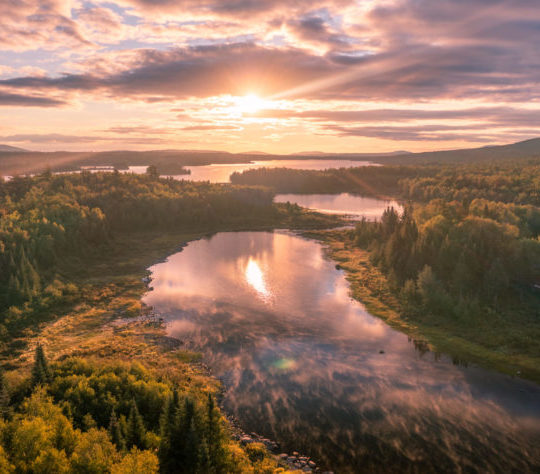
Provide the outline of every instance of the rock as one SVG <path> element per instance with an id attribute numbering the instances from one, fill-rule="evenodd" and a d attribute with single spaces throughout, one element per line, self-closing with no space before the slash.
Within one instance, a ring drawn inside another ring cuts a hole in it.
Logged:
<path id="1" fill-rule="evenodd" d="M 254 440 L 250 438 L 250 437 L 246 435 L 241 437 L 240 442 L 245 445 L 245 444 L 249 444 L 254 442 Z"/>
<path id="2" fill-rule="evenodd" d="M 288 456 L 288 454 L 284 453 L 283 453 L 279 455 L 279 458 L 282 460 L 287 460 Z"/>
<path id="3" fill-rule="evenodd" d="M 311 468 L 315 468 L 316 467 L 316 463 L 310 460 L 308 463 L 308 464 Z"/>
<path id="4" fill-rule="evenodd" d="M 299 453 L 295 451 L 295 452 L 292 453 L 292 456 L 298 457 L 299 455 Z"/>
<path id="5" fill-rule="evenodd" d="M 385 352 L 385 351 L 381 349 L 379 352 L 379 354 L 384 354 Z"/>

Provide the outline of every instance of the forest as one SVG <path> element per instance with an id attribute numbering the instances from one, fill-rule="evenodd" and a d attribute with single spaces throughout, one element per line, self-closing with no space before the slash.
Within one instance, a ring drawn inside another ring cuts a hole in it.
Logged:
<path id="1" fill-rule="evenodd" d="M 333 219 L 308 213 L 295 206 L 273 205 L 273 192 L 267 188 L 202 183 L 160 178 L 152 166 L 146 175 L 91 173 L 57 175 L 47 172 L 35 177 L 18 177 L 0 184 L 0 335 L 2 362 L 5 372 L 0 378 L 0 473 L 161 473 L 280 472 L 279 466 L 262 444 L 254 443 L 244 446 L 233 440 L 231 430 L 217 406 L 215 381 L 189 362 L 191 356 L 168 344 L 163 325 L 137 319 L 125 330 L 110 331 L 110 323 L 122 315 L 128 318 L 145 314 L 139 299 L 144 289 L 140 276 L 152 257 L 177 248 L 180 235 L 201 236 L 217 230 L 328 225 Z M 55 358 L 49 363 L 45 348 L 56 344 Z M 44 336 L 44 327 L 62 334 Z M 125 259 L 134 261 L 125 267 Z M 140 363 L 131 363 L 135 356 Z"/>
<path id="2" fill-rule="evenodd" d="M 272 203 L 273 193 L 269 189 L 161 179 L 149 168 L 151 172 L 143 176 L 115 173 L 85 173 L 69 175 L 54 175 L 47 173 L 35 178 L 18 177 L 0 185 L 0 311 L 2 315 L 0 323 L 0 339 L 7 336 L 10 330 L 26 325 L 37 314 L 62 301 L 76 298 L 78 290 L 71 282 L 61 278 L 57 264 L 90 254 L 100 248 L 105 252 L 108 244 L 120 233 L 136 232 L 148 229 L 167 231 L 182 229 L 210 230 L 234 226 L 264 224 L 273 225 L 294 214 L 295 219 L 302 219 L 301 210 L 284 206 L 280 209 Z"/>
<path id="3" fill-rule="evenodd" d="M 509 203 L 540 205 L 540 166 L 535 158 L 518 160 L 485 163 L 425 165 L 373 166 L 322 170 L 297 170 L 282 168 L 262 168 L 247 170 L 242 173 L 234 173 L 231 177 L 231 183 L 267 186 L 279 193 L 330 193 L 348 192 L 367 196 L 382 197 L 389 196 L 406 200 L 425 202 L 437 198 L 469 202 L 478 198 Z"/>
<path id="4" fill-rule="evenodd" d="M 416 209 L 408 205 L 401 216 L 391 207 L 385 211 L 380 222 L 359 221 L 354 232 L 356 245 L 370 250 L 371 259 L 388 277 L 390 285 L 399 293 L 406 314 L 415 313 L 422 317 L 434 315 L 473 324 L 480 319 L 503 314 L 511 308 L 530 305 L 527 309 L 536 321 L 540 318 L 537 292 L 533 288 L 540 274 L 540 243 L 538 236 L 540 229 L 540 213 L 537 208 L 476 199 L 466 206 L 459 202 L 448 202 L 438 199 Z"/>
<path id="5" fill-rule="evenodd" d="M 77 358 L 70 358 L 50 364 L 42 346 L 37 345 L 31 373 L 8 392 L 5 376 L 0 374 L 0 473 L 47 473 L 51 474 L 76 473 L 146 474 L 159 473 L 205 473 L 276 472 L 276 463 L 268 457 L 264 446 L 254 443 L 243 449 L 231 440 L 225 420 L 216 405 L 213 395 L 189 392 L 179 384 L 136 363 L 103 363 Z"/>

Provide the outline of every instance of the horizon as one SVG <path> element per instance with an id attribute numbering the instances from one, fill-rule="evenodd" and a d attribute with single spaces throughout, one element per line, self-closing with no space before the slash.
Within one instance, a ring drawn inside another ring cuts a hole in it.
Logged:
<path id="1" fill-rule="evenodd" d="M 540 11 L 532 0 L 498 1 L 486 6 L 485 0 L 430 2 L 426 0 L 390 0 L 383 2 L 344 0 L 286 1 L 211 1 L 95 0 L 28 0 L 17 5 L 0 6 L 0 15 L 7 34 L 0 36 L 0 105 L 4 111 L 0 143 L 33 151 L 95 152 L 125 150 L 144 151 L 168 149 L 211 150 L 233 153 L 258 152 L 285 155 L 310 152 L 379 154 L 405 150 L 412 153 L 470 148 L 513 143 L 540 136 L 540 107 L 538 90 L 540 63 L 535 46 L 540 45 Z"/>
<path id="2" fill-rule="evenodd" d="M 493 144 L 488 144 L 463 148 L 439 148 L 431 150 L 412 152 L 408 150 L 394 150 L 386 152 L 366 152 L 362 151 L 356 152 L 338 151 L 324 152 L 320 150 L 310 150 L 296 151 L 285 153 L 273 153 L 260 150 L 238 151 L 234 152 L 217 149 L 197 149 L 155 148 L 142 149 L 114 148 L 99 150 L 92 150 L 88 149 L 80 150 L 57 149 L 45 150 L 40 150 L 18 147 L 11 145 L 6 145 L 14 148 L 13 152 L 30 153 L 104 153 L 127 152 L 165 152 L 196 153 L 223 153 L 236 155 L 287 156 L 295 157 L 293 156 L 340 155 L 365 155 L 366 157 L 379 155 L 383 156 L 417 154 L 423 153 L 440 152 L 450 152 L 455 151 L 480 149 L 501 146 L 508 146 L 515 145 L 536 140 L 540 140 L 540 136 L 514 142 L 509 142 Z M 0 143 L 0 147 L 5 146 L 7 143 Z M 0 150 L 0 152 L 10 152 L 10 150 Z"/>

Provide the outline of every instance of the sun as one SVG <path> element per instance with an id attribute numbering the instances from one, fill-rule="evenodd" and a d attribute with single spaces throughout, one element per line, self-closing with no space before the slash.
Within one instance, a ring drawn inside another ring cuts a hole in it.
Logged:
<path id="1" fill-rule="evenodd" d="M 232 98 L 232 105 L 230 109 L 233 114 L 243 115 L 244 114 L 253 114 L 263 109 L 268 107 L 267 101 L 252 93 L 246 95 Z"/>

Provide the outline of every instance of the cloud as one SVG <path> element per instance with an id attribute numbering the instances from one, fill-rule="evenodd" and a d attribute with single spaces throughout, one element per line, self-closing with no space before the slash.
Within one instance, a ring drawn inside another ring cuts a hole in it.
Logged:
<path id="1" fill-rule="evenodd" d="M 187 104 L 180 121 L 185 127 L 172 132 L 165 128 L 147 126 L 141 118 L 136 125 L 112 128 L 109 132 L 135 139 L 135 135 L 166 138 L 179 130 L 203 133 L 212 130 L 238 130 L 234 120 L 222 117 L 226 125 L 210 123 L 216 118 L 193 104 L 208 104 L 218 96 L 255 93 L 270 101 L 293 100 L 301 106 L 261 112 L 252 118 L 293 118 L 276 122 L 272 137 L 314 130 L 341 136 L 389 139 L 392 132 L 397 139 L 426 141 L 468 139 L 483 140 L 537 131 L 540 116 L 531 107 L 540 101 L 540 9 L 536 0 L 387 0 L 383 2 L 347 0 L 92 0 L 3 0 L 0 4 L 0 106 L 31 106 L 62 110 L 73 104 L 99 103 L 127 109 L 139 102 L 156 112 L 161 102 L 174 107 L 181 101 Z M 454 127 L 463 127 L 466 121 L 475 122 L 468 133 Z M 292 123 L 298 129 L 280 130 L 278 126 Z M 446 110 L 451 107 L 461 104 L 461 110 Z"/>
<path id="2" fill-rule="evenodd" d="M 272 13 L 282 14 L 315 9 L 327 6 L 337 8 L 353 4 L 355 0 L 296 0 L 292 2 L 288 0 L 211 0 L 203 2 L 199 0 L 119 0 L 118 3 L 135 8 L 137 11 L 149 13 L 166 13 L 171 15 L 178 14 L 185 16 L 187 11 L 194 16 L 211 16 L 248 19 L 253 16 L 268 15 Z"/>
<path id="3" fill-rule="evenodd" d="M 535 100 L 540 98 L 540 91 L 531 85 L 540 82 L 540 58 L 536 57 L 527 65 L 521 64 L 515 53 L 496 46 L 448 47 L 427 46 L 368 56 L 359 65 L 350 65 L 336 60 L 333 54 L 321 56 L 293 48 L 270 48 L 250 43 L 220 44 L 171 49 L 166 51 L 145 49 L 132 52 L 128 68 L 103 75 L 95 75 L 91 72 L 53 77 L 20 77 L 0 81 L 0 86 L 38 90 L 83 91 L 101 91 L 121 97 L 149 96 L 168 98 L 205 97 L 223 94 L 241 95 L 255 88 L 263 95 L 317 99 L 373 100 L 459 98 L 475 97 L 482 88 L 485 99 L 506 95 L 509 100 Z M 109 60 L 114 70 L 114 54 Z"/>
<path id="4" fill-rule="evenodd" d="M 0 106 L 5 106 L 40 107 L 58 107 L 66 104 L 64 101 L 47 97 L 31 96 L 19 94 L 6 93 L 0 91 Z"/>
<path id="5" fill-rule="evenodd" d="M 336 30 L 328 25 L 328 20 L 329 14 L 325 11 L 326 15 L 311 13 L 296 19 L 290 20 L 287 24 L 288 29 L 301 41 L 309 43 L 326 45 L 332 48 L 348 48 L 355 40 L 342 32 L 344 31 Z"/>
<path id="6" fill-rule="evenodd" d="M 118 138 L 107 136 L 81 135 L 72 135 L 53 133 L 45 133 L 43 134 L 17 134 L 0 136 L 0 141 L 10 143 L 23 143 L 48 144 L 52 143 L 59 144 L 78 144 L 102 142 L 117 142 Z M 122 139 L 122 143 L 127 144 L 163 144 L 165 139 L 157 137 L 144 137 L 134 137 Z"/>
<path id="7" fill-rule="evenodd" d="M 37 90 L 79 91 L 84 92 L 101 90 L 121 97 L 150 96 L 169 98 L 205 97 L 228 93 L 240 96 L 255 87 L 263 94 L 273 93 L 310 80 L 311 77 L 329 73 L 334 69 L 327 59 L 311 56 L 299 50 L 291 49 L 285 50 L 265 48 L 249 43 L 237 44 L 199 46 L 165 51 L 141 50 L 131 59 L 134 67 L 106 75 L 97 76 L 90 73 L 82 74 L 65 74 L 59 77 L 22 77 L 0 80 L 0 86 Z"/>
<path id="8" fill-rule="evenodd" d="M 262 110 L 252 115 L 261 118 L 295 118 L 306 119 L 321 122 L 338 122 L 361 123 L 392 122 L 419 121 L 442 121 L 446 122 L 454 120 L 483 122 L 485 126 L 491 125 L 508 126 L 527 126 L 540 128 L 540 109 L 533 109 L 510 107 L 474 107 L 476 108 L 453 109 L 433 109 L 429 110 L 421 109 L 379 109 L 357 110 L 311 110 L 299 111 L 283 109 L 279 110 Z"/>
<path id="9" fill-rule="evenodd" d="M 47 49 L 91 47 L 91 43 L 83 36 L 77 23 L 71 19 L 71 8 L 72 2 L 68 0 L 3 0 L 0 4 L 0 20 L 2 24 L 0 31 L 0 49 L 9 49 L 15 51 L 21 51 L 38 48 Z"/>

